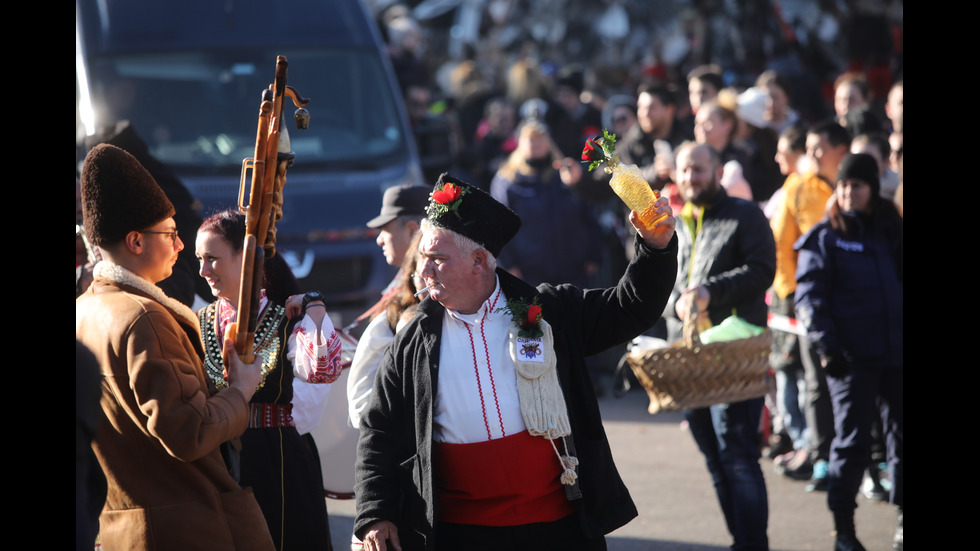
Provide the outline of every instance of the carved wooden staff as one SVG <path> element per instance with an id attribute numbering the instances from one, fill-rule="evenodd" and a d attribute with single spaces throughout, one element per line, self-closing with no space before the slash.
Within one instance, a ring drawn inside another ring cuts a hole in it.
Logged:
<path id="1" fill-rule="evenodd" d="M 297 108 L 295 116 L 297 129 L 307 129 L 310 117 L 305 108 L 310 100 L 301 97 L 295 89 L 286 85 L 287 61 L 284 56 L 277 56 L 275 82 L 263 94 L 259 116 L 254 157 L 243 160 L 238 205 L 240 210 L 246 217 L 246 235 L 244 240 L 240 290 L 237 323 L 232 323 L 228 330 L 240 358 L 247 363 L 254 361 L 253 345 L 259 311 L 259 300 L 263 279 L 263 260 L 266 255 L 273 256 L 275 252 L 275 225 L 282 215 L 282 194 L 286 172 L 293 159 L 288 134 L 281 121 L 284 98 L 289 97 Z M 245 199 L 249 171 L 251 175 L 247 205 Z M 242 326 L 246 327 L 243 332 L 238 329 Z"/>

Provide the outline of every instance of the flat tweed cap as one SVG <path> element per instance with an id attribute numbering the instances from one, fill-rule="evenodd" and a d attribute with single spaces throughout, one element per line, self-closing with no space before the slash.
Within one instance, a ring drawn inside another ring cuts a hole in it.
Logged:
<path id="1" fill-rule="evenodd" d="M 104 143 L 94 147 L 87 155 L 82 168 L 81 187 L 84 226 L 88 240 L 98 246 L 109 245 L 122 240 L 131 231 L 141 231 L 175 215 L 175 208 L 151 175 L 131 154 L 116 146 Z"/>
<path id="2" fill-rule="evenodd" d="M 428 219 L 436 225 L 468 237 L 485 248 L 494 256 L 498 256 L 503 247 L 516 235 L 521 226 L 521 220 L 517 214 L 482 190 L 443 173 L 434 187 L 427 206 Z"/>
<path id="3" fill-rule="evenodd" d="M 425 216 L 430 194 L 430 190 L 427 186 L 417 185 L 392 186 L 386 190 L 383 197 L 382 207 L 379 215 L 368 222 L 367 226 L 371 228 L 379 228 L 400 216 L 416 216 L 420 218 Z"/>

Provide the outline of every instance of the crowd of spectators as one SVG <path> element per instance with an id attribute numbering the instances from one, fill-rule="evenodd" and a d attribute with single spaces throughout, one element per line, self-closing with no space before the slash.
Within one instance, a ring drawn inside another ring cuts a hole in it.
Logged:
<path id="1" fill-rule="evenodd" d="M 452 123 L 454 143 L 452 166 L 457 172 L 476 173 L 487 183 L 484 157 L 478 155 L 480 127 L 491 99 L 507 98 L 516 105 L 520 119 L 535 109 L 553 126 L 556 143 L 568 139 L 568 118 L 586 129 L 602 122 L 594 113 L 602 113 L 611 99 L 636 98 L 639 85 L 662 85 L 676 91 L 676 118 L 690 127 L 698 104 L 696 98 L 687 99 L 688 78 L 692 71 L 709 64 L 719 70 L 721 87 L 740 91 L 763 86 L 777 74 L 785 88 L 784 105 L 799 119 L 811 123 L 834 115 L 839 109 L 834 82 L 844 73 L 860 73 L 864 79 L 869 112 L 856 111 L 852 116 L 885 122 L 883 108 L 890 85 L 902 77 L 902 1 L 893 0 L 818 2 L 758 0 L 737 3 L 720 0 L 621 0 L 609 3 L 568 0 L 437 3 L 414 0 L 401 1 L 369 0 L 389 49 L 396 74 L 405 91 L 410 84 L 431 90 L 431 113 Z M 793 121 L 780 113 L 782 126 Z"/>

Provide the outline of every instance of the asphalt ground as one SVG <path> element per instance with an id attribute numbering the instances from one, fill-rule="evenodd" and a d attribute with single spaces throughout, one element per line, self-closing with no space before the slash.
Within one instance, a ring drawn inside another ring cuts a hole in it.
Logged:
<path id="1" fill-rule="evenodd" d="M 605 426 L 618 468 L 639 510 L 639 517 L 606 537 L 609 551 L 716 551 L 728 549 L 731 543 L 703 458 L 689 432 L 682 427 L 683 416 L 679 411 L 651 415 L 647 412 L 648 398 L 643 390 L 635 388 L 620 399 L 608 394 L 599 399 Z M 832 551 L 834 544 L 833 524 L 824 492 L 806 493 L 805 482 L 792 480 L 776 473 L 770 460 L 763 458 L 761 462 L 766 479 L 769 501 L 769 530 L 770 548 L 774 551 Z M 896 507 L 857 496 L 856 524 L 859 538 L 868 551 L 890 551 L 896 523 Z M 328 500 L 332 537 L 335 551 L 347 551 L 349 545 L 354 513 L 354 500 Z"/>

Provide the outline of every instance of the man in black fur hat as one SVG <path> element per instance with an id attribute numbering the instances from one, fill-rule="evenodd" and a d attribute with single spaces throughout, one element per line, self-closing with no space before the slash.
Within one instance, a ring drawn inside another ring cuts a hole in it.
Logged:
<path id="1" fill-rule="evenodd" d="M 430 294 L 419 306 L 420 314 L 397 335 L 382 361 L 370 403 L 362 417 L 356 469 L 357 516 L 354 529 L 369 551 L 393 549 L 605 549 L 604 535 L 629 522 L 638 513 L 615 467 L 584 358 L 636 337 L 655 323 L 663 312 L 677 269 L 673 216 L 647 230 L 633 212 L 630 219 L 638 228 L 634 257 L 616 288 L 584 290 L 567 285 L 533 287 L 495 267 L 496 257 L 521 226 L 517 215 L 479 189 L 444 174 L 432 191 L 422 228 L 420 273 Z M 667 199 L 658 199 L 658 212 L 670 214 Z"/>

